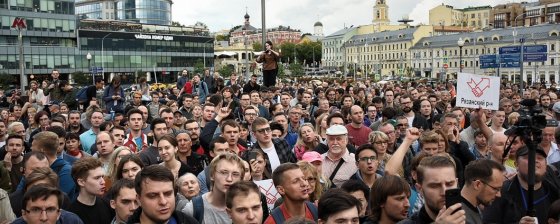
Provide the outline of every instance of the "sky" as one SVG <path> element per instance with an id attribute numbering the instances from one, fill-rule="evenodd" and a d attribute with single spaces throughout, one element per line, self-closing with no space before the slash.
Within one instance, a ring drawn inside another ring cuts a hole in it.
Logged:
<path id="1" fill-rule="evenodd" d="M 374 0 L 266 0 L 266 27 L 271 28 L 281 25 L 299 29 L 304 33 L 313 33 L 313 26 L 315 22 L 319 21 L 323 24 L 324 34 L 328 35 L 345 27 L 371 24 L 373 17 Z M 173 0 L 172 19 L 186 25 L 192 25 L 199 21 L 206 24 L 212 33 L 223 30 L 228 30 L 234 26 L 243 24 L 245 12 L 248 12 L 251 17 L 251 25 L 257 28 L 261 27 L 261 0 Z M 387 0 L 391 24 L 398 24 L 397 20 L 406 17 L 414 20 L 413 25 L 421 23 L 427 24 L 429 19 L 428 13 L 430 9 L 443 3 L 458 8 L 502 4 L 510 2 L 519 2 L 523 0 Z"/>

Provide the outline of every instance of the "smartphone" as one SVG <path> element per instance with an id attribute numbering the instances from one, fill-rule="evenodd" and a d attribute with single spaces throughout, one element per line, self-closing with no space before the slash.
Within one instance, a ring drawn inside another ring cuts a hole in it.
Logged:
<path id="1" fill-rule="evenodd" d="M 454 188 L 456 189 L 449 189 L 445 191 L 445 199 L 446 207 L 448 208 L 458 203 L 460 203 L 462 202 L 461 191 L 459 188 Z"/>

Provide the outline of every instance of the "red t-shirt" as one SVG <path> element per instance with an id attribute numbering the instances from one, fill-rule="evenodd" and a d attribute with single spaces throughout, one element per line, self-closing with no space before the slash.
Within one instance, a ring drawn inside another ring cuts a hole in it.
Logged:
<path id="1" fill-rule="evenodd" d="M 348 132 L 349 143 L 355 146 L 356 146 L 356 148 L 364 144 L 368 143 L 368 138 L 369 134 L 372 130 L 370 128 L 363 125 L 359 128 L 355 128 L 350 124 L 348 124 L 345 126 Z"/>
<path id="2" fill-rule="evenodd" d="M 284 203 L 282 203 L 279 208 L 280 208 L 284 217 L 284 220 L 288 220 L 289 219 L 293 217 L 288 213 L 288 212 L 284 205 Z M 307 206 L 307 204 L 305 204 L 305 219 L 312 220 L 314 220 L 315 221 L 313 216 L 311 212 Z M 276 224 L 276 223 L 271 213 L 267 219 L 265 220 L 264 224 Z"/>

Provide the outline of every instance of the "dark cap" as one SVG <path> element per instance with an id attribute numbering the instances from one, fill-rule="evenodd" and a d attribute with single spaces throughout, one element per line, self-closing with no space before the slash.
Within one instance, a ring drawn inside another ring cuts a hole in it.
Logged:
<path id="1" fill-rule="evenodd" d="M 529 152 L 529 150 L 527 146 L 522 146 L 516 153 L 516 158 L 522 156 L 527 155 Z M 539 154 L 546 158 L 547 156 L 546 152 L 544 152 L 543 148 L 539 146 L 538 146 L 536 150 L 536 154 Z"/>

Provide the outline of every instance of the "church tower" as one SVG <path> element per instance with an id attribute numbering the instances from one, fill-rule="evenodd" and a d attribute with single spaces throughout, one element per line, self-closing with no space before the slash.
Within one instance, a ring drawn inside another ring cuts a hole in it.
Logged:
<path id="1" fill-rule="evenodd" d="M 376 4 L 375 4 L 373 12 L 374 14 L 373 24 L 376 26 L 387 25 L 389 25 L 390 21 L 389 20 L 388 9 L 388 5 L 386 4 L 386 0 L 376 0 Z"/>

